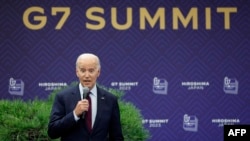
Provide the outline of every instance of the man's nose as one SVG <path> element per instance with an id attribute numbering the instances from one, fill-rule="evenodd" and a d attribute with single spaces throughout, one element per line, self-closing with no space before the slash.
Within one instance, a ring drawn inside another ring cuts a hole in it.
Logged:
<path id="1" fill-rule="evenodd" d="M 86 71 L 85 74 L 86 77 L 90 76 L 90 72 Z"/>

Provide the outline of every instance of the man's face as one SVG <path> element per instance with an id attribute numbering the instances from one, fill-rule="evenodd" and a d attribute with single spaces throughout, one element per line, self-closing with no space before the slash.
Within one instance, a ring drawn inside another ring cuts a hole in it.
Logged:
<path id="1" fill-rule="evenodd" d="M 100 74 L 100 69 L 98 67 L 97 60 L 95 58 L 91 57 L 83 57 L 85 58 L 81 58 L 78 60 L 78 64 L 76 68 L 76 74 L 79 79 L 79 80 L 82 85 L 82 86 L 87 87 L 91 90 L 94 86 L 96 82 L 96 81 Z"/>

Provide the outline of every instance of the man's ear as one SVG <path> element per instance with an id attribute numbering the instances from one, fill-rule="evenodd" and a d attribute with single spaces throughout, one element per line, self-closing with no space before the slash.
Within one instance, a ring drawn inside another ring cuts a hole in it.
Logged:
<path id="1" fill-rule="evenodd" d="M 99 68 L 98 73 L 98 78 L 100 76 L 101 70 Z"/>
<path id="2" fill-rule="evenodd" d="M 78 70 L 76 68 L 76 76 L 79 77 L 78 74 Z"/>

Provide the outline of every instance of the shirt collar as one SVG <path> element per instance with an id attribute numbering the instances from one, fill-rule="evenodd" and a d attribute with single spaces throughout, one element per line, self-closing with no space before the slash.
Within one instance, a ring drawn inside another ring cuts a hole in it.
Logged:
<path id="1" fill-rule="evenodd" d="M 93 96 L 97 96 L 97 90 L 96 83 L 94 86 L 90 91 Z M 79 88 L 81 95 L 83 92 L 83 85 L 82 87 L 81 83 L 79 83 Z"/>
<path id="2" fill-rule="evenodd" d="M 96 97 L 97 95 L 97 88 L 95 84 L 94 86 L 90 91 L 92 95 Z"/>

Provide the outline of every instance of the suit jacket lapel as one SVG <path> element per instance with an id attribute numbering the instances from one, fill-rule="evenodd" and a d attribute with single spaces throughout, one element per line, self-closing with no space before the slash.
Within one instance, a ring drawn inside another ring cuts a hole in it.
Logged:
<path id="1" fill-rule="evenodd" d="M 80 99 L 81 101 L 81 96 L 79 88 L 79 85 L 76 85 L 74 91 L 72 91 L 73 99 L 73 101 L 78 102 Z"/>
<path id="2" fill-rule="evenodd" d="M 77 102 L 81 100 L 81 96 L 79 88 L 79 85 L 77 85 L 72 89 L 71 94 L 73 96 L 69 97 L 72 98 L 67 100 L 70 100 L 72 105 L 71 104 L 72 107 L 72 111 L 74 109 L 77 103 Z M 85 121 L 81 118 L 82 119 L 78 120 L 79 124 L 84 127 L 84 130 L 88 131 L 86 124 L 85 126 Z"/>
<path id="3" fill-rule="evenodd" d="M 101 120 L 101 115 L 105 113 L 101 113 L 103 112 L 103 109 L 105 105 L 105 94 L 101 92 L 100 88 L 97 87 L 97 112 L 95 122 L 93 127 L 93 131 L 97 126 L 98 128 L 98 125 Z"/>

